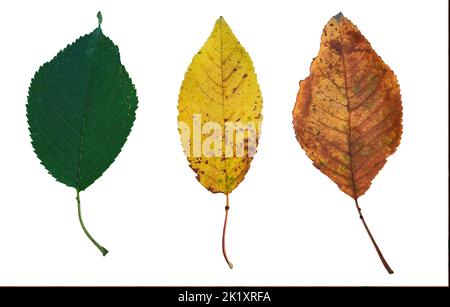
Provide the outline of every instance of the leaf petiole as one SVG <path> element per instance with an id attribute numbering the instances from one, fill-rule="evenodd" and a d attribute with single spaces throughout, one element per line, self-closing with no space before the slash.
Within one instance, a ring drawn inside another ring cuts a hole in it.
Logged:
<path id="1" fill-rule="evenodd" d="M 230 261 L 227 256 L 226 249 L 225 239 L 227 222 L 228 217 L 229 205 L 229 197 L 227 193 L 226 196 L 226 200 L 225 213 L 225 217 L 223 229 L 222 242 L 222 251 L 225 259 L 227 263 L 231 270 L 233 268 L 233 264 Z"/>
<path id="2" fill-rule="evenodd" d="M 100 250 L 104 257 L 108 252 L 108 250 L 99 244 L 90 234 L 86 228 L 83 222 L 81 213 L 80 196 L 78 189 L 77 191 L 77 195 L 76 197 L 78 209 L 78 215 L 81 226 L 86 235 L 96 247 Z"/>
<path id="3" fill-rule="evenodd" d="M 356 207 L 358 211 L 359 216 L 369 236 L 373 244 L 382 263 L 389 274 L 393 274 L 394 272 L 390 267 L 386 260 L 385 259 L 374 238 L 371 233 L 366 223 L 362 214 L 361 208 L 360 208 L 356 197 L 355 200 Z"/>

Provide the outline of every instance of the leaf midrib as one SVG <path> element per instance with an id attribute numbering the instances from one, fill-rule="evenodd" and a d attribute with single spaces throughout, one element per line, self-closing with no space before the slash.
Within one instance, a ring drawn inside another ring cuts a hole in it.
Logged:
<path id="1" fill-rule="evenodd" d="M 353 159 L 352 147 L 351 136 L 351 117 L 350 100 L 348 92 L 347 77 L 347 73 L 345 53 L 343 41 L 342 36 L 342 31 L 341 22 L 343 21 L 338 21 L 339 31 L 339 38 L 341 45 L 342 54 L 343 68 L 344 79 L 345 91 L 345 96 L 347 101 L 348 121 L 348 132 L 347 139 L 349 151 L 349 162 L 351 179 L 353 196 L 355 200 L 357 199 L 356 192 L 355 178 L 354 176 L 353 163 L 352 159 Z"/>
<path id="2" fill-rule="evenodd" d="M 224 65 L 223 60 L 223 38 L 222 33 L 223 29 L 222 24 L 223 26 L 223 20 L 224 19 L 220 18 L 219 26 L 220 46 L 220 61 L 221 83 L 221 87 L 222 109 L 222 115 L 223 123 L 222 127 L 223 129 L 222 134 L 222 138 L 225 146 L 226 146 L 225 139 L 225 108 L 224 87 L 223 66 Z M 230 194 L 229 193 L 228 182 L 227 161 L 227 157 L 225 157 L 225 148 L 222 148 L 222 157 L 224 157 L 223 162 L 224 160 L 224 164 L 225 182 L 224 180 L 226 195 Z"/>
<path id="3" fill-rule="evenodd" d="M 80 131 L 80 140 L 79 151 L 78 168 L 76 178 L 76 189 L 79 193 L 80 190 L 81 172 L 81 163 L 83 154 L 84 146 L 84 135 L 86 127 L 86 120 L 89 110 L 91 103 L 88 98 L 91 91 L 87 90 L 84 99 L 85 103 L 85 107 L 83 113 L 81 117 L 82 123 Z M 96 34 L 95 39 L 94 52 L 92 58 L 93 60 L 97 52 L 97 48 L 101 38 L 103 34 L 101 30 L 100 26 L 94 30 L 93 34 Z M 89 75 L 87 83 L 87 87 L 89 90 L 90 86 L 93 75 L 93 61 L 89 61 Z"/>

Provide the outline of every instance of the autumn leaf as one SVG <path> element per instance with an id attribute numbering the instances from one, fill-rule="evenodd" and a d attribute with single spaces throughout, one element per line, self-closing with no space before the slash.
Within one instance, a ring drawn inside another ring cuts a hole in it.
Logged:
<path id="1" fill-rule="evenodd" d="M 249 168 L 258 143 L 259 127 L 261 120 L 262 99 L 252 61 L 249 55 L 239 42 L 224 19 L 220 17 L 216 22 L 213 30 L 209 38 L 200 50 L 194 57 L 186 73 L 180 90 L 178 106 L 178 121 L 182 144 L 190 166 L 197 175 L 198 181 L 207 189 L 213 193 L 222 193 L 226 195 L 225 218 L 223 230 L 222 245 L 223 254 L 231 269 L 232 265 L 227 256 L 225 246 L 225 236 L 229 205 L 229 195 L 242 181 Z"/>
<path id="2" fill-rule="evenodd" d="M 293 113 L 293 123 L 297 139 L 315 166 L 337 184 L 341 190 L 354 199 L 361 220 L 384 266 L 389 273 L 394 273 L 384 258 L 371 233 L 362 215 L 358 200 L 369 188 L 373 179 L 383 167 L 388 156 L 394 153 L 400 142 L 402 131 L 402 108 L 400 91 L 396 76 L 372 48 L 370 44 L 351 21 L 339 13 L 330 20 L 323 31 L 319 53 L 312 63 L 309 76 L 300 83 L 300 87 Z"/>
<path id="3" fill-rule="evenodd" d="M 28 93 L 27 115 L 30 134 L 35 152 L 43 165 L 56 180 L 76 189 L 79 221 L 86 235 L 105 256 L 109 252 L 94 240 L 85 227 L 81 216 L 80 193 L 97 180 L 112 163 L 120 152 L 132 128 L 138 101 L 134 86 L 125 68 L 121 63 L 118 48 L 101 30 L 102 15 L 98 13 L 98 27 L 90 33 L 81 37 L 61 51 L 50 61 L 42 65 L 33 78 Z"/>

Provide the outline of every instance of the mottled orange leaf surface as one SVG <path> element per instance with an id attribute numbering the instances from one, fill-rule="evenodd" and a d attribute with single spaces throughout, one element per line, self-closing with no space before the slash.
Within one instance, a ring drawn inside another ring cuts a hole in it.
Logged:
<path id="1" fill-rule="evenodd" d="M 354 199 L 362 221 L 386 269 L 392 273 L 374 240 L 361 214 L 357 199 L 369 189 L 372 181 L 385 164 L 388 156 L 394 153 L 400 142 L 402 131 L 402 108 L 400 91 L 396 76 L 372 48 L 370 44 L 353 23 L 340 13 L 332 18 L 325 27 L 323 31 L 319 53 L 312 63 L 309 76 L 300 83 L 300 87 L 293 113 L 293 123 L 297 139 L 315 166 L 337 184 L 341 190 Z"/>

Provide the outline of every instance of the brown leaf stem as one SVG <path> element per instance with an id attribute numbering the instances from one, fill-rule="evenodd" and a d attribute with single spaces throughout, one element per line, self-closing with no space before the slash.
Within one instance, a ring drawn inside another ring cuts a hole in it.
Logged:
<path id="1" fill-rule="evenodd" d="M 356 207 L 358 211 L 359 216 L 371 240 L 376 250 L 379 257 L 385 268 L 388 272 L 389 274 L 393 274 L 394 272 L 390 267 L 384 257 L 376 242 L 369 229 L 366 223 L 362 214 L 361 209 L 359 206 L 357 198 L 355 200 Z"/>
<path id="2" fill-rule="evenodd" d="M 229 197 L 227 193 L 226 196 L 226 200 L 225 213 L 225 217 L 223 229 L 222 242 L 222 249 L 223 255 L 227 263 L 231 270 L 233 268 L 233 264 L 230 261 L 227 256 L 226 249 L 225 239 L 226 233 L 226 229 L 228 216 L 229 206 Z"/>

